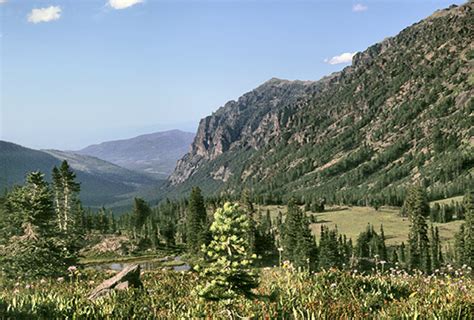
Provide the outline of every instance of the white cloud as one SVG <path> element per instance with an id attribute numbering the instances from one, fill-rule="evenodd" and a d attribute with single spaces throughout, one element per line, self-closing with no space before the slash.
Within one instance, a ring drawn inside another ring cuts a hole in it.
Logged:
<path id="1" fill-rule="evenodd" d="M 358 3 L 358 4 L 353 5 L 352 10 L 355 12 L 361 12 L 366 11 L 368 10 L 368 6 Z"/>
<path id="2" fill-rule="evenodd" d="M 47 8 L 33 9 L 31 12 L 28 16 L 28 22 L 35 23 L 47 22 L 59 19 L 61 15 L 61 8 L 58 6 L 51 6 Z"/>
<path id="3" fill-rule="evenodd" d="M 332 65 L 339 64 L 347 63 L 351 63 L 353 57 L 357 52 L 352 53 L 348 52 L 347 53 L 343 53 L 337 56 L 335 56 L 329 59 L 326 59 L 323 61 Z"/>
<path id="4" fill-rule="evenodd" d="M 144 0 L 108 0 L 108 5 L 114 9 L 118 10 L 127 8 L 140 3 L 143 3 Z"/>
<path id="5" fill-rule="evenodd" d="M 7 2 L 7 0 L 0 0 L 0 4 L 8 3 Z"/>

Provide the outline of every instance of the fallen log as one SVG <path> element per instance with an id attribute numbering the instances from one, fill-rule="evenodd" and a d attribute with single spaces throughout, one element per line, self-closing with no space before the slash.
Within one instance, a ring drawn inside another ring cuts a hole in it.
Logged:
<path id="1" fill-rule="evenodd" d="M 108 294 L 113 290 L 124 290 L 130 288 L 142 288 L 143 285 L 140 279 L 140 267 L 137 263 L 126 267 L 120 272 L 111 278 L 104 281 L 98 286 L 89 294 L 88 299 L 93 300 Z"/>

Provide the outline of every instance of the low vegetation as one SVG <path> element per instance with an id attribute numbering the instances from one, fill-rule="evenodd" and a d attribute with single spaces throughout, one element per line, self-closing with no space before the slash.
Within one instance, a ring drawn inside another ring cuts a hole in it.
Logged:
<path id="1" fill-rule="evenodd" d="M 291 264 L 286 267 L 260 270 L 261 280 L 254 300 L 239 297 L 231 301 L 207 301 L 191 293 L 202 280 L 194 273 L 178 273 L 170 271 L 148 272 L 142 276 L 145 290 L 137 289 L 114 293 L 95 302 L 88 301 L 86 296 L 106 275 L 98 273 L 75 273 L 65 278 L 31 281 L 19 280 L 4 285 L 0 291 L 0 313 L 4 319 L 22 319 L 85 318 L 89 319 L 118 318 L 126 319 L 173 318 L 210 318 L 223 319 L 245 317 L 261 319 L 314 319 L 318 318 L 337 319 L 351 318 L 360 319 L 472 319 L 474 304 L 474 281 L 466 275 L 467 269 L 447 269 L 429 277 L 419 274 L 410 275 L 398 269 L 389 270 L 371 275 L 362 275 L 357 272 L 330 270 L 314 274 L 292 269 Z"/>

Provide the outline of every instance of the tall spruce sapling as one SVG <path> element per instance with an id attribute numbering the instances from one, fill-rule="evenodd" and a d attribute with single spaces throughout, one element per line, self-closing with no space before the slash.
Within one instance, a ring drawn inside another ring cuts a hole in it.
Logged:
<path id="1" fill-rule="evenodd" d="M 247 234 L 250 229 L 250 222 L 246 213 L 239 209 L 237 204 L 226 203 L 223 208 L 219 208 L 214 215 L 214 220 L 210 228 L 212 239 L 209 245 L 203 245 L 202 250 L 205 255 L 204 261 L 196 267 L 205 283 L 197 288 L 198 295 L 208 300 L 218 300 L 231 299 L 241 295 L 248 297 L 253 297 L 251 290 L 258 286 L 258 276 L 255 270 L 251 266 L 255 255 L 250 255 L 250 245 Z"/>

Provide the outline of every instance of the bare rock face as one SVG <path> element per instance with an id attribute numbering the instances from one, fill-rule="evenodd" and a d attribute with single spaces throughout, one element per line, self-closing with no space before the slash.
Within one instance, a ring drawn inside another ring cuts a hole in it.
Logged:
<path id="1" fill-rule="evenodd" d="M 201 120 L 199 127 L 190 152 L 178 161 L 176 168 L 169 180 L 173 186 L 185 181 L 194 174 L 197 169 L 204 163 L 214 160 L 224 153 L 236 149 L 249 147 L 257 150 L 267 143 L 272 137 L 277 137 L 280 133 L 280 118 L 284 108 L 297 107 L 297 101 L 308 94 L 307 90 L 315 82 L 309 81 L 291 81 L 273 78 L 263 84 L 254 90 L 245 94 L 236 101 L 230 101 L 211 115 Z M 223 180 L 226 175 L 221 178 L 220 171 L 217 178 L 212 175 L 214 179 Z"/>
<path id="2" fill-rule="evenodd" d="M 142 288 L 143 285 L 140 279 L 140 267 L 137 263 L 126 267 L 120 272 L 113 277 L 103 282 L 90 293 L 88 297 L 91 300 L 95 300 L 108 294 L 113 290 L 124 290 L 130 288 Z"/>

